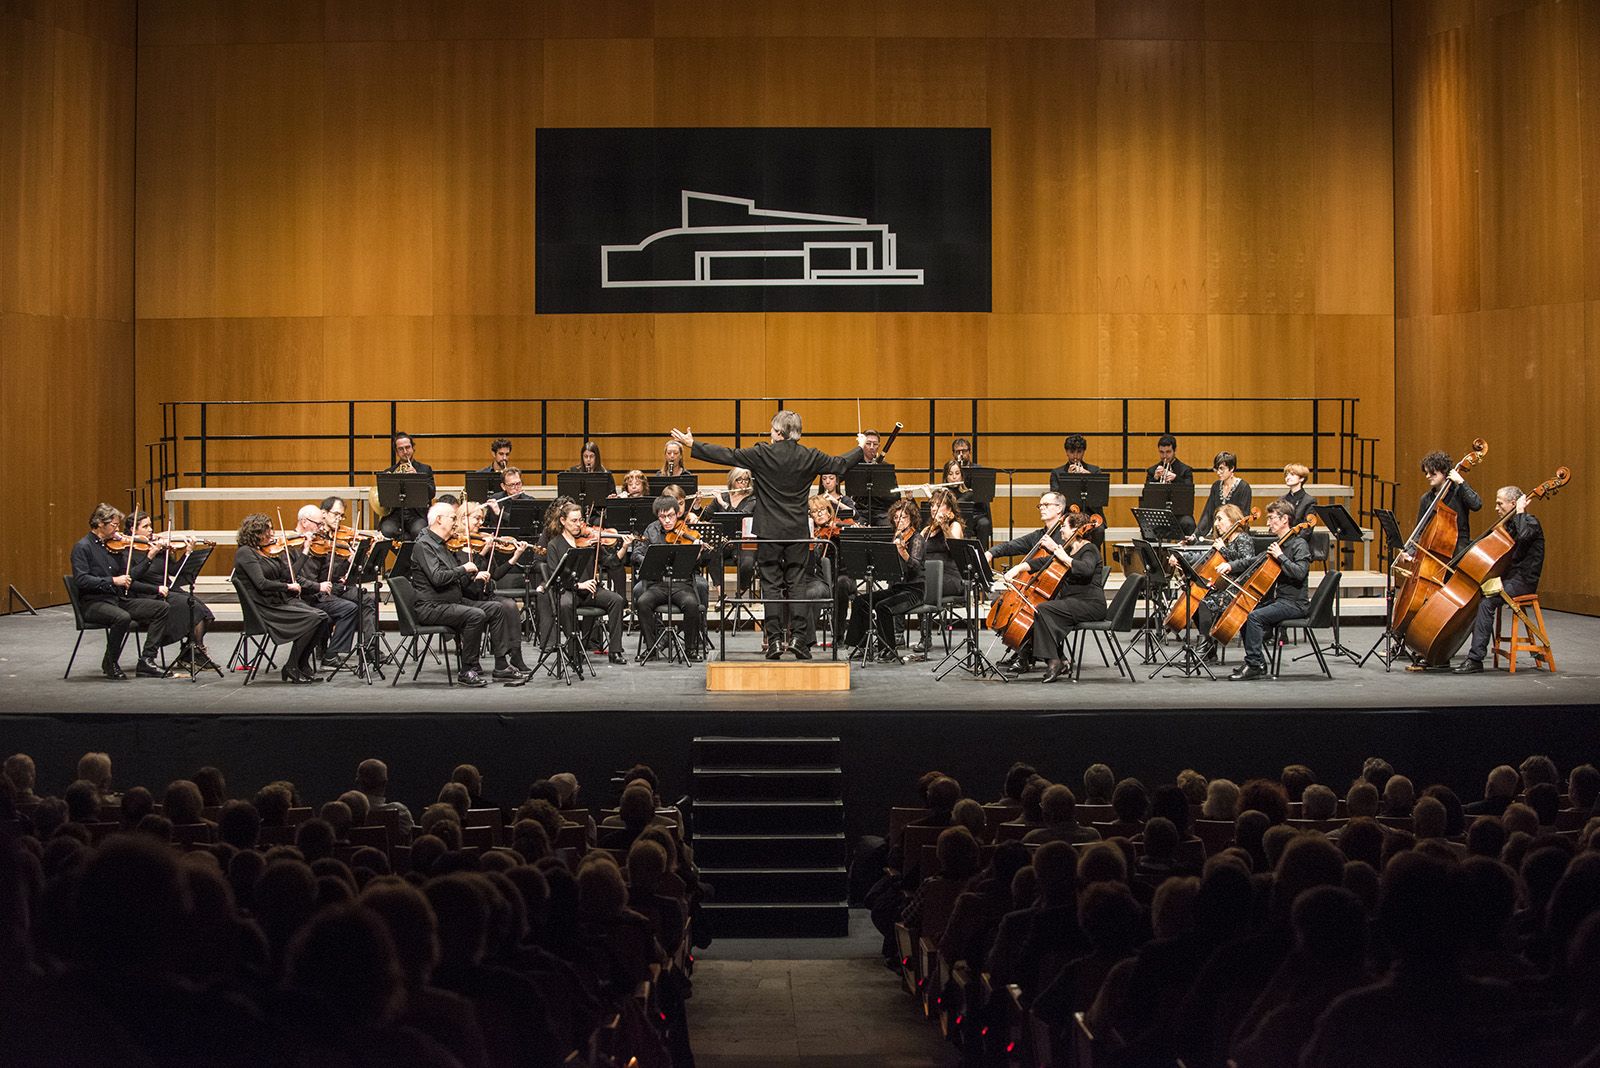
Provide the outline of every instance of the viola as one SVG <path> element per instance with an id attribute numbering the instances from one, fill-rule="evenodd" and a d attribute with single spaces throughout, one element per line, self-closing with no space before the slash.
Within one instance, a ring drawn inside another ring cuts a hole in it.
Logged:
<path id="1" fill-rule="evenodd" d="M 1454 558 L 1458 533 L 1458 516 L 1454 510 L 1441 503 L 1451 483 L 1447 477 L 1435 493 L 1406 546 L 1411 558 L 1406 564 L 1396 563 L 1394 568 L 1397 579 L 1390 619 L 1390 629 L 1397 636 L 1403 637 L 1415 613 L 1428 598 L 1448 581 L 1451 562 Z M 1473 441 L 1471 450 L 1456 465 L 1455 470 L 1465 472 L 1480 463 L 1488 453 L 1488 443 L 1479 437 Z"/>
<path id="2" fill-rule="evenodd" d="M 1187 595 L 1179 597 L 1165 620 L 1165 626 L 1172 631 L 1183 631 L 1188 625 L 1191 618 L 1205 598 L 1207 590 L 1195 582 L 1190 587 Z M 1218 566 L 1225 561 L 1222 551 L 1215 549 L 1194 569 L 1197 575 L 1209 583 L 1214 583 L 1218 577 Z M 1259 508 L 1253 508 L 1248 517 L 1235 525 L 1222 540 L 1229 544 L 1237 537 L 1248 532 L 1248 526 L 1259 519 Z"/>
<path id="3" fill-rule="evenodd" d="M 1219 643 L 1226 644 L 1236 637 L 1251 612 L 1260 605 L 1280 577 L 1282 568 L 1281 561 L 1269 555 L 1237 584 L 1234 596 L 1212 626 L 1210 636 Z M 1292 537 L 1309 533 L 1316 526 L 1316 520 L 1312 518 L 1289 529 L 1277 539 L 1276 544 L 1282 545 Z"/>
<path id="4" fill-rule="evenodd" d="M 1407 627 L 1404 642 L 1427 666 L 1446 664 L 1470 631 L 1487 582 L 1501 577 L 1509 566 L 1515 543 L 1507 527 L 1513 511 L 1502 518 L 1470 546 L 1449 572 L 1442 585 L 1430 594 L 1416 610 Z M 1528 495 L 1530 500 L 1553 496 L 1570 481 L 1570 470 L 1563 466 Z"/>
<path id="5" fill-rule="evenodd" d="M 575 548 L 585 548 L 591 546 L 625 542 L 633 539 L 633 534 L 625 534 L 611 528 L 586 527 L 582 535 L 575 540 L 574 544 Z M 675 532 L 668 532 L 666 538 L 671 543 L 680 543 L 685 540 L 681 538 L 674 540 L 671 535 Z"/>

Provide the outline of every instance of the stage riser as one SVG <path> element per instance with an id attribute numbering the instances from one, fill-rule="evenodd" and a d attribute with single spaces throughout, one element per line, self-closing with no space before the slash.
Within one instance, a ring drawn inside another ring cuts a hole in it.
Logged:
<path id="1" fill-rule="evenodd" d="M 842 756 L 839 738 L 801 738 L 712 736 L 695 739 L 693 747 L 695 766 L 699 768 L 749 768 L 776 769 L 806 767 L 838 767 Z"/>
<path id="2" fill-rule="evenodd" d="M 717 901 L 730 903 L 806 902 L 824 904 L 834 904 L 844 900 L 848 893 L 846 870 L 842 867 L 831 870 L 791 870 L 779 869 L 732 871 L 708 867 L 701 864 L 702 878 L 715 889 Z"/>

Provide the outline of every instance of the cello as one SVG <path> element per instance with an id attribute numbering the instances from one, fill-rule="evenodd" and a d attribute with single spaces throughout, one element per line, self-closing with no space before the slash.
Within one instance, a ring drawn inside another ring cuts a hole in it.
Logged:
<path id="1" fill-rule="evenodd" d="M 1210 636 L 1222 645 L 1230 642 L 1238 635 L 1250 613 L 1261 604 L 1281 576 L 1282 562 L 1268 554 L 1247 576 L 1236 584 L 1236 594 L 1211 627 Z M 1280 546 L 1294 536 L 1308 534 L 1316 525 L 1316 520 L 1312 518 L 1287 530 L 1275 541 Z"/>
<path id="2" fill-rule="evenodd" d="M 1189 590 L 1176 601 L 1165 620 L 1166 628 L 1173 631 L 1183 631 L 1205 598 L 1208 589 L 1196 583 L 1192 583 Z M 1194 569 L 1197 576 L 1209 583 L 1215 583 L 1219 577 L 1217 567 L 1225 560 L 1221 550 L 1215 549 Z M 1248 526 L 1259 519 L 1260 510 L 1254 507 L 1249 514 L 1231 528 L 1222 540 L 1228 543 L 1241 534 L 1248 534 Z"/>
<path id="3" fill-rule="evenodd" d="M 991 606 L 986 622 L 987 627 L 1000 633 L 1002 644 L 1014 651 L 1020 650 L 1033 626 L 1038 605 L 1051 599 L 1070 569 L 1070 565 L 1064 564 L 1051 553 L 1049 566 L 1031 573 L 1026 582 L 1008 584 L 1007 588 Z M 1075 537 L 1083 538 L 1103 523 L 1103 517 L 1092 515 L 1080 526 L 1071 532 Z M 1044 533 L 1051 538 L 1068 520 L 1064 515 L 1054 527 Z M 1041 551 L 1037 547 L 1026 559 L 1038 557 Z"/>
<path id="4" fill-rule="evenodd" d="M 1403 550 L 1411 557 L 1409 569 L 1399 563 L 1392 565 L 1396 576 L 1403 576 L 1396 587 L 1390 617 L 1390 631 L 1401 638 L 1418 608 L 1449 579 L 1451 561 L 1455 558 L 1459 519 L 1453 509 L 1441 503 L 1451 484 L 1448 477 L 1440 486 L 1425 509 Z M 1455 471 L 1464 472 L 1480 464 L 1488 452 L 1488 443 L 1477 437 L 1472 444 L 1472 449 L 1455 466 Z"/>
<path id="5" fill-rule="evenodd" d="M 1405 645 L 1428 667 L 1446 664 L 1471 630 L 1482 597 L 1484 584 L 1503 575 L 1509 565 L 1515 542 L 1507 527 L 1514 510 L 1503 517 L 1468 548 L 1437 589 L 1416 609 L 1404 636 Z M 1526 496 L 1531 500 L 1554 495 L 1570 481 L 1570 470 L 1564 466 L 1558 468 L 1555 474 Z"/>

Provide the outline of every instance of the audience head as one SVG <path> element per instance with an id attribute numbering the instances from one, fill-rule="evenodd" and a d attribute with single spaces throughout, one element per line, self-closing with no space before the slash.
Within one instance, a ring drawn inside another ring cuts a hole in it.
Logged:
<path id="1" fill-rule="evenodd" d="M 946 879 L 964 882 L 978 872 L 981 862 L 980 847 L 975 837 L 964 826 L 952 826 L 941 831 L 935 844 L 941 876 Z"/>
<path id="2" fill-rule="evenodd" d="M 1123 852 L 1118 846 L 1110 842 L 1092 842 L 1087 844 L 1078 860 L 1077 869 L 1078 882 L 1080 886 L 1086 886 L 1099 882 L 1111 882 L 1126 883 L 1128 878 L 1128 865 Z"/>
<path id="3" fill-rule="evenodd" d="M 1522 803 L 1513 803 L 1506 808 L 1501 819 L 1508 833 L 1524 833 L 1530 836 L 1537 836 L 1540 824 L 1538 815 L 1532 807 Z"/>
<path id="4" fill-rule="evenodd" d="M 253 897 L 255 917 L 273 952 L 274 959 L 282 962 L 291 938 L 316 909 L 318 900 L 317 881 L 309 866 L 300 860 L 276 859 L 269 862 L 254 886 Z"/>
<path id="5" fill-rule="evenodd" d="M 350 829 L 353 825 L 353 815 L 348 805 L 342 801 L 335 800 L 324 803 L 318 813 L 319 817 L 329 823 L 333 829 L 337 840 L 341 842 L 348 841 Z"/>
<path id="6" fill-rule="evenodd" d="M 383 761 L 373 758 L 361 761 L 356 771 L 356 788 L 368 796 L 384 796 L 388 780 L 388 767 Z"/>
<path id="7" fill-rule="evenodd" d="M 418 822 L 421 833 L 425 835 L 434 835 L 441 839 L 449 850 L 458 850 L 462 844 L 462 830 L 460 816 L 452 806 L 442 803 L 435 803 L 424 809 Z"/>
<path id="8" fill-rule="evenodd" d="M 346 805 L 350 814 L 351 826 L 366 826 L 370 813 L 370 802 L 367 795 L 358 790 L 351 789 L 339 794 L 337 800 Z"/>
<path id="9" fill-rule="evenodd" d="M 285 824 L 289 810 L 292 806 L 292 796 L 287 787 L 274 783 L 261 788 L 254 797 L 253 805 L 260 818 L 261 825 L 278 827 Z"/>
<path id="10" fill-rule="evenodd" d="M 1289 842 L 1302 833 L 1286 824 L 1276 824 L 1268 827 L 1262 839 L 1262 847 L 1268 870 L 1275 869 Z"/>
<path id="11" fill-rule="evenodd" d="M 1013 764 L 1006 774 L 1003 791 L 1005 799 L 1020 802 L 1022 792 L 1027 783 L 1037 772 L 1033 766 L 1026 763 L 1019 762 Z"/>
<path id="12" fill-rule="evenodd" d="M 1600 795 L 1600 770 L 1591 764 L 1585 764 L 1571 769 L 1568 780 L 1567 807 L 1579 812 L 1587 813 L 1593 810 Z"/>
<path id="13" fill-rule="evenodd" d="M 657 843 L 646 840 L 635 840 L 627 854 L 628 884 L 633 893 L 648 895 L 657 893 L 668 868 L 666 851 Z"/>
<path id="14" fill-rule="evenodd" d="M 1188 839 L 1191 832 L 1191 824 L 1189 803 L 1181 788 L 1174 784 L 1166 784 L 1156 788 L 1151 797 L 1150 815 L 1152 819 L 1158 817 L 1168 820 L 1173 826 L 1180 842 Z"/>
<path id="15" fill-rule="evenodd" d="M 1202 809 L 1202 818 L 1210 820 L 1222 820 L 1233 821 L 1238 817 L 1240 792 L 1239 787 L 1229 779 L 1218 778 L 1210 781 L 1207 787 L 1206 797 Z"/>
<path id="16" fill-rule="evenodd" d="M 558 785 L 549 779 L 539 779 L 530 784 L 527 800 L 540 800 L 557 809 L 562 808 L 561 797 L 561 791 Z"/>
<path id="17" fill-rule="evenodd" d="M 424 876 L 430 875 L 440 860 L 449 852 L 449 848 L 444 840 L 436 834 L 422 834 L 413 840 L 410 858 L 412 871 Z"/>
<path id="18" fill-rule="evenodd" d="M 1073 820 L 1076 806 L 1076 799 L 1071 789 L 1063 784 L 1054 784 L 1044 790 L 1039 804 L 1044 825 L 1051 826 L 1064 824 Z"/>
<path id="19" fill-rule="evenodd" d="M 1076 890 L 1078 858 L 1072 844 L 1060 841 L 1042 843 L 1034 853 L 1032 861 L 1032 869 L 1037 880 L 1037 889 L 1045 904 L 1053 906 L 1064 904 L 1071 901 Z"/>
<path id="20" fill-rule="evenodd" d="M 32 797 L 36 784 L 36 766 L 34 761 L 28 754 L 18 752 L 6 758 L 3 768 L 3 775 L 14 787 L 17 798 L 24 800 Z"/>
<path id="21" fill-rule="evenodd" d="M 346 903 L 321 909 L 297 935 L 289 951 L 289 982 L 293 987 L 318 995 L 330 1006 L 335 1006 L 350 1024 L 374 1029 L 392 1023 L 404 1004 L 404 982 L 394 942 L 387 925 L 376 913 L 358 904 Z"/>
<path id="22" fill-rule="evenodd" d="M 981 837 L 985 832 L 987 821 L 987 815 L 982 805 L 973 798 L 962 798 L 955 805 L 951 813 L 951 824 L 965 827 L 976 837 Z"/>
<path id="23" fill-rule="evenodd" d="M 575 775 L 569 772 L 560 772 L 550 776 L 550 782 L 556 787 L 558 794 L 558 807 L 562 809 L 573 808 L 576 804 L 580 789 L 579 782 Z"/>
<path id="24" fill-rule="evenodd" d="M 1175 780 L 1175 784 L 1182 790 L 1187 801 L 1192 805 L 1203 805 L 1207 797 L 1208 789 L 1208 781 L 1206 777 L 1193 769 L 1185 769 L 1180 771 Z"/>
<path id="25" fill-rule="evenodd" d="M 1025 784 L 1020 799 L 1022 807 L 1020 817 L 1024 824 L 1035 826 L 1043 823 L 1041 804 L 1043 793 L 1051 784 L 1041 777 L 1036 776 Z"/>
<path id="26" fill-rule="evenodd" d="M 1481 816 L 1476 818 L 1468 828 L 1466 835 L 1466 844 L 1469 855 L 1499 858 L 1506 844 L 1507 834 L 1503 822 L 1496 816 Z"/>
<path id="27" fill-rule="evenodd" d="M 552 848 L 554 847 L 565 821 L 553 804 L 542 800 L 530 800 L 524 802 L 518 809 L 516 815 L 517 821 L 531 820 L 539 824 L 543 829 Z M 652 805 L 652 818 L 654 810 Z"/>
<path id="28" fill-rule="evenodd" d="M 1487 777 L 1484 790 L 1484 799 L 1497 798 L 1511 799 L 1518 793 L 1520 778 L 1516 769 L 1508 765 L 1499 765 L 1490 771 Z"/>
<path id="29" fill-rule="evenodd" d="M 1024 866 L 1016 871 L 1012 877 L 1009 889 L 1011 910 L 1031 909 L 1038 904 L 1040 895 L 1038 878 L 1033 866 Z"/>
<path id="30" fill-rule="evenodd" d="M 1174 938 L 1193 929 L 1195 922 L 1195 906 L 1201 883 L 1200 879 L 1192 877 L 1167 878 L 1156 888 L 1151 908 L 1151 920 L 1154 937 L 1158 939 Z"/>
<path id="31" fill-rule="evenodd" d="M 218 835 L 221 841 L 241 850 L 255 850 L 262 821 L 254 805 L 243 800 L 232 800 L 224 804 L 218 820 Z"/>
<path id="32" fill-rule="evenodd" d="M 1351 860 L 1345 862 L 1342 882 L 1342 886 L 1356 895 L 1360 900 L 1365 911 L 1369 916 L 1375 914 L 1380 896 L 1380 878 L 1376 869 L 1365 861 Z"/>
<path id="33" fill-rule="evenodd" d="M 1282 769 L 1279 780 L 1290 802 L 1302 802 L 1304 789 L 1316 782 L 1315 775 L 1309 767 L 1303 764 L 1289 764 Z"/>
<path id="34" fill-rule="evenodd" d="M 926 793 L 927 807 L 937 816 L 948 819 L 956 803 L 962 796 L 961 786 L 953 778 L 941 777 L 928 785 Z"/>
<path id="35" fill-rule="evenodd" d="M 452 782 L 461 784 L 467 789 L 470 799 L 476 799 L 481 797 L 483 792 L 482 774 L 476 766 L 471 764 L 460 764 L 453 769 L 451 778 Z"/>
<path id="36" fill-rule="evenodd" d="M 86 861 L 78 878 L 73 909 L 77 946 L 89 964 L 155 975 L 168 970 L 183 944 L 191 905 L 188 889 L 180 873 L 177 854 L 141 835 L 116 835 L 105 840 Z"/>
<path id="37" fill-rule="evenodd" d="M 1560 779 L 1555 764 L 1547 755 L 1532 755 L 1523 760 L 1518 768 L 1525 793 L 1540 784 L 1558 785 Z M 80 769 L 80 777 L 83 777 Z"/>
<path id="38" fill-rule="evenodd" d="M 1101 881 L 1090 885 L 1085 890 L 1079 903 L 1078 914 L 1079 924 L 1090 943 L 1096 950 L 1115 950 L 1130 951 L 1138 945 L 1141 934 L 1142 911 L 1127 886 L 1113 882 Z"/>
<path id="39" fill-rule="evenodd" d="M 453 781 L 444 785 L 438 794 L 437 801 L 451 807 L 455 812 L 459 820 L 464 824 L 467 818 L 467 814 L 471 807 L 471 795 L 467 786 L 457 781 Z"/>
<path id="40" fill-rule="evenodd" d="M 1334 845 L 1320 834 L 1297 834 L 1286 845 L 1274 870 L 1273 891 L 1273 908 L 1285 916 L 1298 897 L 1312 887 L 1336 887 L 1342 884 L 1345 860 Z"/>
<path id="41" fill-rule="evenodd" d="M 110 790 L 112 785 L 112 764 L 110 756 L 103 752 L 87 752 L 79 760 L 77 766 L 77 779 L 89 781 L 102 795 Z"/>
<path id="42" fill-rule="evenodd" d="M 1538 824 L 1542 828 L 1554 827 L 1561 804 L 1561 797 L 1559 789 L 1554 783 L 1541 782 L 1527 788 L 1525 804 L 1535 812 Z"/>
<path id="43" fill-rule="evenodd" d="M 486 888 L 482 886 L 480 876 L 469 873 L 454 873 L 430 880 L 423 886 L 423 892 L 435 914 L 442 962 L 448 965 L 472 965 L 480 962 L 486 950 L 489 931 L 490 911 Z"/>
<path id="44" fill-rule="evenodd" d="M 1454 838 L 1465 833 L 1465 816 L 1463 807 L 1458 796 L 1449 787 L 1436 783 L 1424 790 L 1422 796 L 1437 800 L 1445 810 L 1445 836 Z"/>
<path id="45" fill-rule="evenodd" d="M 1288 797 L 1283 786 L 1279 783 L 1268 779 L 1257 778 L 1248 781 L 1239 792 L 1238 807 L 1240 811 L 1254 810 L 1261 812 L 1268 817 L 1269 823 L 1274 825 L 1282 823 L 1288 818 Z"/>
<path id="46" fill-rule="evenodd" d="M 1247 852 L 1251 858 L 1253 871 L 1264 871 L 1268 869 L 1264 847 L 1264 837 L 1271 824 L 1267 816 L 1258 810 L 1251 809 L 1241 812 L 1235 820 L 1235 831 L 1234 844 Z"/>
<path id="47" fill-rule="evenodd" d="M 1445 965 L 1453 964 L 1460 950 L 1462 930 L 1460 882 L 1447 862 L 1413 851 L 1405 851 L 1394 856 L 1383 869 L 1377 927 L 1402 962 L 1428 962 Z"/>
<path id="48" fill-rule="evenodd" d="M 1161 816 L 1153 816 L 1145 823 L 1143 834 L 1144 854 L 1150 861 L 1169 862 L 1174 858 L 1179 842 L 1177 829 L 1171 821 Z"/>
<path id="49" fill-rule="evenodd" d="M 619 802 L 619 816 L 624 826 L 629 830 L 636 833 L 644 828 L 655 818 L 655 804 L 654 797 L 649 787 L 642 784 L 635 784 L 627 787 L 623 792 Z"/>
<path id="50" fill-rule="evenodd" d="M 1149 797 L 1142 783 L 1136 778 L 1127 778 L 1117 784 L 1112 795 L 1112 804 L 1118 820 L 1124 823 L 1142 823 L 1148 814 L 1149 806 Z"/>
<path id="51" fill-rule="evenodd" d="M 80 778 L 69 785 L 63 795 L 69 820 L 79 823 L 97 822 L 100 805 L 100 793 L 94 784 Z"/>
<path id="52" fill-rule="evenodd" d="M 437 919 L 427 898 L 419 889 L 397 878 L 384 876 L 369 883 L 358 899 L 359 904 L 381 920 L 389 931 L 403 979 L 408 987 L 419 988 L 427 985 L 440 956 Z"/>
<path id="53" fill-rule="evenodd" d="M 308 864 L 324 858 L 332 856 L 336 843 L 336 833 L 332 824 L 322 818 L 312 818 L 299 824 L 296 830 L 295 842 Z"/>
<path id="54" fill-rule="evenodd" d="M 1434 797 L 1421 797 L 1415 804 L 1412 811 L 1413 831 L 1419 840 L 1444 838 L 1446 833 L 1447 814 L 1443 804 Z"/>
<path id="55" fill-rule="evenodd" d="M 543 825 L 532 819 L 517 820 L 513 827 L 512 848 L 528 863 L 533 863 L 551 854 L 552 846 L 551 838 Z"/>
<path id="56" fill-rule="evenodd" d="M 170 819 L 162 815 L 151 812 L 142 817 L 136 826 L 135 830 L 164 842 L 171 843 L 174 839 L 174 825 Z"/>
<path id="57" fill-rule="evenodd" d="M 1324 785 L 1313 783 L 1306 786 L 1302 795 L 1302 818 L 1309 820 L 1327 821 L 1336 818 L 1337 808 L 1337 798 L 1333 790 Z"/>
<path id="58" fill-rule="evenodd" d="M 1383 801 L 1382 814 L 1391 817 L 1403 817 L 1411 815 L 1415 799 L 1414 786 L 1408 777 L 1400 775 L 1392 775 L 1387 779 L 1383 789 Z"/>
<path id="59" fill-rule="evenodd" d="M 602 919 L 618 915 L 627 905 L 627 892 L 622 875 L 618 867 L 608 854 L 589 854 L 580 865 L 577 874 L 580 915 L 590 919 Z"/>
<path id="60" fill-rule="evenodd" d="M 1294 902 L 1290 915 L 1298 952 L 1323 968 L 1351 971 L 1362 969 L 1366 953 L 1366 911 L 1359 896 L 1335 883 L 1308 888 Z"/>
<path id="61" fill-rule="evenodd" d="M 1516 906 L 1516 882 L 1513 872 L 1498 860 L 1482 856 L 1470 856 L 1460 863 L 1458 871 L 1461 884 L 1466 936 L 1469 943 L 1487 949 L 1499 949 L 1510 925 Z"/>
<path id="62" fill-rule="evenodd" d="M 191 780 L 175 780 L 166 787 L 163 799 L 163 814 L 176 825 L 190 825 L 200 822 L 203 806 L 203 799 L 199 789 Z"/>
<path id="63" fill-rule="evenodd" d="M 41 841 L 48 839 L 55 830 L 68 821 L 69 815 L 67 804 L 62 798 L 46 797 L 40 801 L 34 810 L 32 817 L 35 829 L 35 836 Z"/>
<path id="64" fill-rule="evenodd" d="M 1112 800 L 1112 793 L 1115 782 L 1112 769 L 1103 763 L 1094 763 L 1086 769 L 1083 776 L 1083 784 L 1086 804 L 1109 804 Z"/>
<path id="65" fill-rule="evenodd" d="M 1346 801 L 1347 816 L 1352 819 L 1359 817 L 1376 817 L 1380 811 L 1380 794 L 1378 788 L 1364 778 L 1355 782 L 1347 792 Z"/>
<path id="66" fill-rule="evenodd" d="M 1369 757 L 1363 763 L 1361 778 L 1373 784 L 1381 793 L 1390 777 L 1394 774 L 1394 769 L 1389 762 L 1379 757 Z"/>
<path id="67" fill-rule="evenodd" d="M 150 791 L 142 786 L 135 786 L 124 792 L 121 802 L 121 820 L 124 828 L 132 828 L 146 815 L 154 811 L 154 798 Z"/>
<path id="68" fill-rule="evenodd" d="M 199 769 L 191 779 L 200 791 L 204 807 L 221 807 L 227 799 L 226 794 L 226 783 L 222 772 L 214 766 L 206 766 Z"/>

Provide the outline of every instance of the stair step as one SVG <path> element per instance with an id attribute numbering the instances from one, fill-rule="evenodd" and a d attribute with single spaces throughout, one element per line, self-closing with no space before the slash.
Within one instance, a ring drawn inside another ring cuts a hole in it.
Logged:
<path id="1" fill-rule="evenodd" d="M 715 801 L 695 799 L 693 807 L 693 823 L 697 836 L 707 833 L 786 833 L 793 834 L 840 831 L 844 828 L 843 802 L 838 800 L 765 801 L 757 800 Z"/>
<path id="2" fill-rule="evenodd" d="M 849 934 L 849 911 L 845 900 L 831 902 L 776 902 L 753 904 L 708 903 L 702 906 L 703 912 L 711 922 L 713 933 L 719 938 L 762 937 L 843 937 Z"/>
<path id="3" fill-rule="evenodd" d="M 759 904 L 781 902 L 801 902 L 834 903 L 848 895 L 848 875 L 843 866 L 830 868 L 699 868 L 702 879 L 715 889 L 716 901 L 725 904 Z"/>
<path id="4" fill-rule="evenodd" d="M 797 767 L 835 766 L 841 765 L 841 745 L 838 737 L 743 737 L 704 736 L 695 738 L 693 744 L 696 768 L 750 768 L 783 769 Z"/>
<path id="5" fill-rule="evenodd" d="M 847 847 L 844 833 L 803 835 L 785 834 L 697 834 L 694 841 L 697 863 L 714 867 L 739 868 L 774 866 L 841 866 L 847 861 Z"/>
<path id="6" fill-rule="evenodd" d="M 837 767 L 773 769 L 729 768 L 695 769 L 693 795 L 696 801 L 739 800 L 832 800 L 840 798 L 842 793 L 842 771 Z"/>

